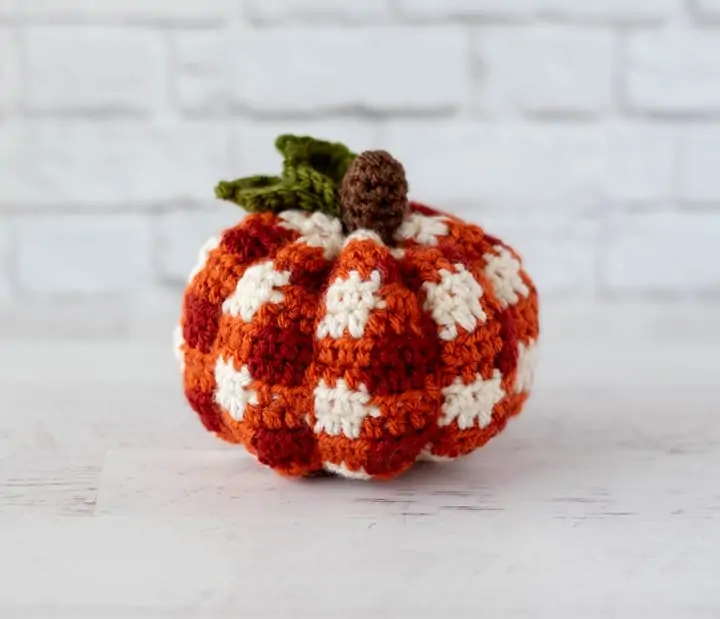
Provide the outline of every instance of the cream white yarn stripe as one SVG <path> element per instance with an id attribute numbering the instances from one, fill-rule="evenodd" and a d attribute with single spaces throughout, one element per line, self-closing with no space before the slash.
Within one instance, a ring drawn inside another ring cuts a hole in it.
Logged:
<path id="1" fill-rule="evenodd" d="M 432 246 L 437 245 L 439 237 L 449 235 L 449 228 L 445 219 L 441 216 L 428 216 L 417 213 L 409 213 L 394 234 L 395 239 L 402 241 L 406 241 L 411 240 L 419 244 Z"/>
<path id="2" fill-rule="evenodd" d="M 431 316 L 438 325 L 440 338 L 447 341 L 456 339 L 458 335 L 458 325 L 470 332 L 474 331 L 478 323 L 485 323 L 487 317 L 480 303 L 484 290 L 462 263 L 454 264 L 454 272 L 443 269 L 438 270 L 441 279 L 440 283 L 426 282 L 422 284 L 426 294 L 426 299 L 424 305 L 425 310 L 430 312 Z"/>
<path id="3" fill-rule="evenodd" d="M 222 305 L 223 314 L 241 318 L 246 322 L 250 322 L 254 316 L 265 303 L 281 303 L 284 299 L 284 293 L 279 289 L 289 284 L 291 273 L 287 271 L 276 271 L 272 259 L 247 268 L 237 283 L 235 291 L 225 299 Z"/>
<path id="4" fill-rule="evenodd" d="M 538 344 L 532 339 L 526 344 L 521 341 L 518 345 L 518 354 L 517 373 L 514 388 L 515 393 L 522 393 L 529 392 L 534 383 L 536 369 L 538 361 Z"/>
<path id="5" fill-rule="evenodd" d="M 217 361 L 214 373 L 216 383 L 216 387 L 214 396 L 215 402 L 228 412 L 236 421 L 242 421 L 248 404 L 258 405 L 257 392 L 249 387 L 253 380 L 247 366 L 242 366 L 238 372 L 235 367 L 232 359 L 225 360 L 221 356 Z"/>
<path id="6" fill-rule="evenodd" d="M 344 435 L 352 439 L 359 438 L 363 422 L 366 417 L 380 417 L 380 410 L 369 403 L 371 399 L 367 387 L 363 384 L 359 385 L 359 391 L 355 391 L 349 388 L 344 379 L 337 379 L 335 387 L 330 387 L 322 378 L 314 392 L 315 414 L 316 422 L 313 430 L 317 433 L 324 432 L 332 436 Z"/>
<path id="7" fill-rule="evenodd" d="M 439 426 L 446 426 L 456 421 L 459 429 L 463 430 L 473 427 L 477 421 L 478 428 L 485 428 L 491 423 L 493 410 L 496 404 L 501 401 L 506 394 L 501 384 L 503 378 L 499 370 L 495 369 L 490 379 L 484 379 L 479 374 L 471 384 L 465 384 L 461 378 L 457 377 L 451 385 L 442 389 L 442 394 L 444 399 L 441 409 L 441 415 L 438 421 Z"/>
<path id="8" fill-rule="evenodd" d="M 496 254 L 488 253 L 483 256 L 486 263 L 484 271 L 491 282 L 494 292 L 503 308 L 516 304 L 519 300 L 519 296 L 528 297 L 530 290 L 521 277 L 521 263 L 504 247 L 498 245 L 493 248 Z"/>
<path id="9" fill-rule="evenodd" d="M 372 271 L 368 280 L 363 280 L 358 272 L 354 270 L 349 273 L 347 279 L 338 278 L 331 284 L 326 293 L 325 299 L 326 311 L 325 315 L 318 325 L 317 332 L 317 338 L 327 337 L 340 338 L 346 331 L 354 338 L 361 338 L 373 310 L 385 308 L 385 301 L 377 294 L 382 285 L 380 271 Z"/>

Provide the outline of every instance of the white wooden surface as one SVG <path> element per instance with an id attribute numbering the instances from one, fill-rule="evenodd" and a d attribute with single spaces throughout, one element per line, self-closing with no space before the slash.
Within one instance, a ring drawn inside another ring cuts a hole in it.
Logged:
<path id="1" fill-rule="evenodd" d="M 449 465 L 423 465 L 395 482 L 375 484 L 328 479 L 301 482 L 282 479 L 234 449 L 206 435 L 182 400 L 170 350 L 166 318 L 104 325 L 113 338 L 100 338 L 101 326 L 68 309 L 77 322 L 45 323 L 34 339 L 29 315 L 4 317 L 0 352 L 0 617 L 331 617 L 720 617 L 720 395 L 717 311 L 675 306 L 663 308 L 624 308 L 604 313 L 579 307 L 545 312 L 544 345 L 536 392 L 524 415 L 477 455 Z"/>

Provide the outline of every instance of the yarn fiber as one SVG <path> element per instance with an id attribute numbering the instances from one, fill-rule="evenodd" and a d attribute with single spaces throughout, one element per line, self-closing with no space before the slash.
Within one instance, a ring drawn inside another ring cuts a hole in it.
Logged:
<path id="1" fill-rule="evenodd" d="M 251 213 L 204 244 L 183 296 L 181 320 L 175 332 L 175 350 L 181 367 L 185 397 L 207 430 L 226 442 L 242 444 L 258 461 L 287 476 L 309 476 L 324 472 L 360 479 L 391 478 L 405 471 L 420 459 L 451 460 L 478 450 L 520 413 L 532 389 L 539 332 L 537 291 L 516 250 L 474 224 L 415 201 L 407 201 L 407 182 L 401 165 L 381 150 L 355 156 L 344 145 L 283 135 L 275 142 L 285 159 L 281 177 L 259 176 L 218 185 L 216 195 L 244 206 Z"/>

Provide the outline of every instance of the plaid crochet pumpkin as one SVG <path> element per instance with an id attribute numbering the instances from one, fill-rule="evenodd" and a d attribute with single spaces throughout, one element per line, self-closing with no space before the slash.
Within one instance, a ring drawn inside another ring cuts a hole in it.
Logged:
<path id="1" fill-rule="evenodd" d="M 394 477 L 420 459 L 450 460 L 474 451 L 503 429 L 509 419 L 520 412 L 532 386 L 539 329 L 537 291 L 515 250 L 477 226 L 408 199 L 403 167 L 382 150 L 356 155 L 344 146 L 307 137 L 281 136 L 276 143 L 284 158 L 282 176 L 260 176 L 219 183 L 216 194 L 252 212 L 203 246 L 183 298 L 181 320 L 174 336 L 187 400 L 208 431 L 229 442 L 241 444 L 262 463 L 286 475 L 308 476 L 324 472 L 361 479 Z"/>

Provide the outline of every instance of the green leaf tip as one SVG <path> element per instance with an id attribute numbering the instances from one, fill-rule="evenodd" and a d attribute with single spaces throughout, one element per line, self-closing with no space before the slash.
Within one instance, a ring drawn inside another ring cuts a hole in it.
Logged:
<path id="1" fill-rule="evenodd" d="M 243 207 L 245 198 L 250 197 L 255 194 L 257 190 L 279 185 L 282 181 L 281 177 L 277 177 L 262 175 L 257 175 L 238 179 L 231 181 L 220 181 L 215 188 L 215 195 L 217 198 L 233 202 Z"/>
<path id="2" fill-rule="evenodd" d="M 358 156 L 342 143 L 318 139 L 308 136 L 298 136 L 284 133 L 277 138 L 275 143 L 276 149 L 284 156 L 284 168 L 296 168 L 300 166 L 306 166 L 329 177 L 335 184 L 339 185 L 350 164 Z"/>

